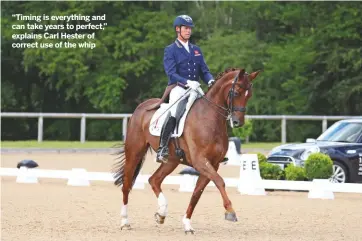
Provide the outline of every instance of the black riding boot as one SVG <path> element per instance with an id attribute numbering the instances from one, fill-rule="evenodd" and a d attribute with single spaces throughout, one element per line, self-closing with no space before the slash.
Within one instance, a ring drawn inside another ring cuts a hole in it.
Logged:
<path id="1" fill-rule="evenodd" d="M 161 133 L 160 141 L 160 145 L 157 151 L 157 159 L 158 163 L 160 161 L 166 163 L 167 161 L 168 155 L 169 157 L 168 143 L 176 125 L 176 118 L 171 116 L 170 116 Z"/>

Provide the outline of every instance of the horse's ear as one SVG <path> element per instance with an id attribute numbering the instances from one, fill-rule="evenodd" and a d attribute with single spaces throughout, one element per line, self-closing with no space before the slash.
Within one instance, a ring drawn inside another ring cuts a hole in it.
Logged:
<path id="1" fill-rule="evenodd" d="M 250 74 L 249 76 L 249 80 L 251 81 L 257 77 L 257 76 L 261 71 L 262 70 L 257 70 L 259 71 L 256 71 Z"/>
<path id="2" fill-rule="evenodd" d="M 243 77 L 245 73 L 245 69 L 240 69 L 240 71 L 238 77 L 239 80 L 243 79 Z"/>

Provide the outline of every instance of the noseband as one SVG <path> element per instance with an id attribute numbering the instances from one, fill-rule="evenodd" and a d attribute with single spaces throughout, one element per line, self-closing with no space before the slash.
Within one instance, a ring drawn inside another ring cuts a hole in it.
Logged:
<path id="1" fill-rule="evenodd" d="M 228 100 L 230 104 L 231 105 L 228 104 L 227 108 L 226 108 L 215 103 L 206 98 L 206 96 L 202 96 L 204 99 L 227 112 L 227 116 L 222 113 L 218 112 L 220 114 L 226 118 L 228 121 L 231 117 L 233 112 L 238 112 L 236 111 L 242 112 L 246 112 L 246 110 L 247 108 L 243 106 L 238 107 L 234 107 L 233 104 L 234 97 L 238 95 L 237 94 L 235 91 L 235 87 L 238 79 L 239 72 L 235 77 L 232 83 L 232 87 L 230 89 L 228 93 Z M 238 84 L 238 86 L 246 91 L 247 91 L 252 88 L 252 84 L 251 83 L 249 87 L 247 87 L 241 84 Z M 246 75 L 248 75 L 248 73 L 243 74 Z"/>

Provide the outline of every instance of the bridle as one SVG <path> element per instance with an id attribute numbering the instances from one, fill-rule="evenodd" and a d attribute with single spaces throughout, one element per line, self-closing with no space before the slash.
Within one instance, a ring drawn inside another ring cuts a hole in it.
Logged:
<path id="1" fill-rule="evenodd" d="M 234 107 L 233 104 L 234 97 L 238 95 L 237 94 L 235 91 L 235 86 L 238 85 L 238 86 L 246 91 L 249 91 L 252 87 L 252 82 L 249 87 L 242 85 L 244 84 L 237 84 L 238 77 L 239 73 L 237 73 L 232 83 L 232 87 L 230 89 L 228 93 L 228 100 L 229 104 L 227 104 L 227 108 L 226 108 L 215 103 L 210 100 L 204 95 L 202 97 L 210 103 L 219 108 L 227 112 L 227 115 L 224 114 L 218 111 L 219 115 L 220 114 L 228 120 L 231 119 L 233 112 L 238 112 L 236 111 L 242 112 L 246 112 L 247 108 L 244 106 L 242 106 Z M 245 72 L 244 76 L 249 74 Z"/>
<path id="2" fill-rule="evenodd" d="M 232 83 L 232 85 L 231 89 L 230 89 L 228 94 L 228 98 L 230 105 L 231 106 L 227 109 L 231 110 L 228 112 L 231 113 L 238 111 L 241 112 L 246 112 L 246 110 L 247 108 L 243 106 L 239 107 L 234 107 L 233 104 L 234 97 L 237 95 L 235 91 L 234 91 L 236 83 L 237 83 L 238 75 L 239 74 L 237 74 L 234 79 Z M 247 87 L 242 84 L 238 84 L 238 86 L 246 91 L 250 91 L 248 90 L 252 88 L 252 83 Z M 248 76 L 248 73 L 243 74 L 247 76 Z"/>

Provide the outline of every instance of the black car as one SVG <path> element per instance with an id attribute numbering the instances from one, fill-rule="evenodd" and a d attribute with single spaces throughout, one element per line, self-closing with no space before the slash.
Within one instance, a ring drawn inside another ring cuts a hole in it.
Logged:
<path id="1" fill-rule="evenodd" d="M 330 178 L 331 182 L 344 183 L 344 182 L 357 183 L 362 183 L 362 118 L 357 118 L 355 119 L 351 119 L 339 121 L 335 123 L 330 127 L 316 139 L 307 139 L 307 143 L 287 144 L 276 147 L 270 152 L 267 158 L 268 162 L 279 165 L 283 169 L 288 165 L 292 163 L 297 166 L 304 166 L 304 163 L 310 154 L 319 152 L 324 153 L 330 156 L 334 163 L 333 168 L 334 172 L 332 177 Z"/>

